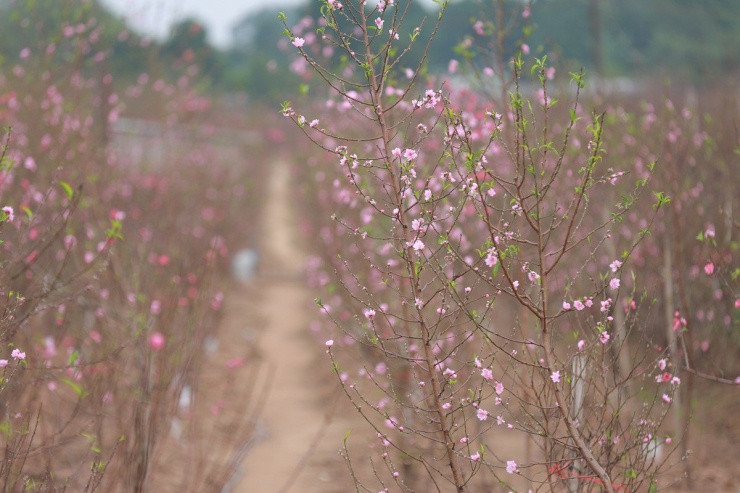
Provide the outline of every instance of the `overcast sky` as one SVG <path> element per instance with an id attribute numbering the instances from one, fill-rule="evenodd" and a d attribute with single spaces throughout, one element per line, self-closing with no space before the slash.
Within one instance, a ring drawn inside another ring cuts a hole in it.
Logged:
<path id="1" fill-rule="evenodd" d="M 245 14 L 250 11 L 258 10 L 266 6 L 276 10 L 276 16 L 279 9 L 291 5 L 303 3 L 309 0 L 144 0 L 100 0 L 115 12 L 126 17 L 132 26 L 140 31 L 160 37 L 165 36 L 172 23 L 187 17 L 195 17 L 204 22 L 210 35 L 211 41 L 218 46 L 223 47 L 229 44 L 231 26 Z"/>

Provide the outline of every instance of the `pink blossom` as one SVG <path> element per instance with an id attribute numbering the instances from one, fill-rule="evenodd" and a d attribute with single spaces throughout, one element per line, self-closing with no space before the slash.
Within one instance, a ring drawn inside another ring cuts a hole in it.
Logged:
<path id="1" fill-rule="evenodd" d="M 448 69 L 449 73 L 456 73 L 458 69 L 459 65 L 458 61 L 454 59 L 451 59 L 448 64 Z"/>
<path id="2" fill-rule="evenodd" d="M 580 311 L 584 310 L 585 307 L 583 303 L 579 300 L 575 300 L 573 304 L 573 305 L 576 309 L 576 310 Z"/>
<path id="3" fill-rule="evenodd" d="M 481 453 L 476 452 L 470 456 L 470 460 L 473 462 L 479 461 L 481 457 L 480 454 Z"/>
<path id="4" fill-rule="evenodd" d="M 670 403 L 672 400 L 670 396 L 666 394 L 663 394 L 662 396 L 662 400 L 666 403 Z"/>
<path id="5" fill-rule="evenodd" d="M 530 47 L 526 43 L 521 45 L 521 50 L 524 55 L 528 55 L 530 52 Z"/>
<path id="6" fill-rule="evenodd" d="M 8 206 L 4 206 L 2 209 L 2 213 L 3 211 L 7 216 L 7 221 L 13 221 L 15 216 L 14 215 L 14 211 L 12 207 Z"/>
<path id="7" fill-rule="evenodd" d="M 565 301 L 564 300 L 562 306 L 564 310 L 570 310 L 571 308 L 571 304 L 569 302 Z"/>
<path id="8" fill-rule="evenodd" d="M 586 344 L 585 340 L 579 340 L 577 346 L 579 351 L 583 351 L 584 347 L 585 349 Z"/>
<path id="9" fill-rule="evenodd" d="M 376 314 L 375 310 L 371 309 L 366 309 L 364 312 L 364 316 L 369 319 L 373 319 L 374 318 Z"/>
<path id="10" fill-rule="evenodd" d="M 415 251 L 419 251 L 424 249 L 425 245 L 420 239 L 418 239 L 413 243 L 412 247 Z"/>
<path id="11" fill-rule="evenodd" d="M 487 368 L 485 368 L 481 370 L 481 375 L 484 379 L 488 380 L 492 380 L 493 378 L 492 370 Z"/>
<path id="12" fill-rule="evenodd" d="M 0 368 L 4 368 L 8 366 L 8 362 L 9 363 L 7 359 L 0 359 Z"/>
<path id="13" fill-rule="evenodd" d="M 24 360 L 26 357 L 26 353 L 21 351 L 17 348 L 12 350 L 11 356 L 16 360 Z"/>
<path id="14" fill-rule="evenodd" d="M 610 265 L 610 268 L 612 272 L 616 272 L 622 265 L 622 262 L 618 260 L 614 260 Z"/>
<path id="15" fill-rule="evenodd" d="M 418 153 L 413 149 L 408 149 L 408 148 L 404 150 L 403 155 L 403 156 L 406 160 L 411 161 L 415 160 L 418 156 Z"/>
<path id="16" fill-rule="evenodd" d="M 377 28 L 380 32 L 382 30 L 384 23 L 383 19 L 382 19 L 378 17 L 374 21 Z"/>
<path id="17" fill-rule="evenodd" d="M 292 42 L 293 45 L 299 48 L 304 46 L 305 42 L 304 38 L 296 37 Z"/>
<path id="18" fill-rule="evenodd" d="M 227 360 L 225 363 L 225 367 L 230 370 L 232 370 L 240 367 L 244 365 L 246 361 L 242 358 L 238 357 Z"/>
<path id="19" fill-rule="evenodd" d="M 607 344 L 610 338 L 610 335 L 605 331 L 604 331 L 600 333 L 599 338 L 600 342 L 603 344 Z"/>
<path id="20" fill-rule="evenodd" d="M 484 261 L 487 266 L 489 267 L 493 267 L 498 263 L 498 259 L 496 255 L 493 253 L 489 252 Z"/>
<path id="21" fill-rule="evenodd" d="M 334 342 L 332 339 L 325 341 L 325 345 L 327 348 L 331 348 L 333 346 Z"/>
<path id="22" fill-rule="evenodd" d="M 480 421 L 484 421 L 488 419 L 489 414 L 488 411 L 482 409 L 478 409 L 476 413 L 477 417 Z"/>
<path id="23" fill-rule="evenodd" d="M 665 359 L 660 359 L 658 362 L 658 366 L 661 371 L 665 370 L 667 366 L 667 360 Z"/>
<path id="24" fill-rule="evenodd" d="M 504 385 L 500 382 L 496 382 L 495 386 L 495 390 L 496 394 L 501 395 L 504 391 Z"/>
<path id="25" fill-rule="evenodd" d="M 165 338 L 163 334 L 159 332 L 155 332 L 150 335 L 149 340 L 149 345 L 151 349 L 155 351 L 159 351 L 163 349 L 165 345 Z"/>
<path id="26" fill-rule="evenodd" d="M 685 318 L 681 317 L 680 316 L 680 312 L 677 311 L 674 313 L 673 330 L 676 331 L 682 326 L 686 326 L 687 322 Z"/>
<path id="27" fill-rule="evenodd" d="M 507 473 L 512 474 L 518 472 L 518 466 L 516 462 L 512 460 L 508 461 L 507 460 L 506 471 Z"/>
<path id="28" fill-rule="evenodd" d="M 609 283 L 610 289 L 615 290 L 616 290 L 619 288 L 620 284 L 620 279 L 616 278 L 613 278 Z"/>
<path id="29" fill-rule="evenodd" d="M 560 371 L 554 371 L 550 376 L 551 380 L 555 383 L 559 383 L 560 381 Z"/>
<path id="30" fill-rule="evenodd" d="M 714 271 L 714 265 L 711 261 L 704 266 L 704 270 L 707 276 L 708 275 L 712 275 Z"/>

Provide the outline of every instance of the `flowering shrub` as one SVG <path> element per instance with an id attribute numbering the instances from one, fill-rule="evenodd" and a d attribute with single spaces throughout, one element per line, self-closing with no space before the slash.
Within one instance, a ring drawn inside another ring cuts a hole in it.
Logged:
<path id="1" fill-rule="evenodd" d="M 3 312 L 0 322 L 0 429 L 5 453 L 0 475 L 3 491 L 119 491 L 150 491 L 181 477 L 189 483 L 182 491 L 207 491 L 229 480 L 223 464 L 248 436 L 250 424 L 241 411 L 228 430 L 212 430 L 214 419 L 231 419 L 230 402 L 212 387 L 206 403 L 200 386 L 205 366 L 213 364 L 212 348 L 224 298 L 223 279 L 230 249 L 253 239 L 230 221 L 243 219 L 260 201 L 257 159 L 245 158 L 240 142 L 226 128 L 242 129 L 248 124 L 228 111 L 220 119 L 212 115 L 213 104 L 196 90 L 198 67 L 184 62 L 174 82 L 167 76 L 156 78 L 157 66 L 130 83 L 114 78 L 107 63 L 113 53 L 104 35 L 110 26 L 88 15 L 87 6 L 68 3 L 58 31 L 41 24 L 25 24 L 35 33 L 0 82 L 0 116 L 3 125 L 13 129 L 3 141 L 0 177 L 0 238 L 3 255 L 0 272 Z M 199 446 L 203 427 L 224 442 L 223 454 L 205 459 Z M 152 43 L 121 30 L 118 40 L 148 46 Z M 188 450 L 172 465 L 173 449 Z"/>
<path id="2" fill-rule="evenodd" d="M 327 348 L 336 373 L 349 399 L 377 433 L 375 481 L 386 492 L 390 483 L 403 490 L 423 490 L 447 485 L 460 493 L 499 484 L 506 490 L 548 489 L 554 491 L 634 491 L 657 488 L 660 471 L 675 444 L 662 426 L 682 380 L 671 369 L 680 364 L 678 351 L 665 358 L 652 332 L 640 330 L 652 311 L 654 300 L 643 288 L 651 278 L 630 266 L 653 244 L 644 242 L 671 201 L 669 194 L 649 189 L 658 160 L 610 158 L 608 113 L 587 114 L 581 101 L 586 79 L 579 73 L 570 74 L 572 98 L 563 92 L 547 56 L 527 62 L 524 44 L 498 83 L 508 98 L 490 98 L 422 74 L 424 67 L 404 67 L 405 46 L 396 35 L 403 22 L 404 5 L 324 2 L 318 38 L 296 37 L 286 23 L 286 32 L 306 66 L 313 67 L 333 92 L 321 110 L 299 110 L 286 101 L 281 113 L 295 122 L 315 144 L 335 157 L 330 168 L 313 159 L 316 205 L 332 215 L 333 225 L 317 224 L 327 254 L 313 263 L 315 283 L 328 293 L 316 302 L 329 323 Z M 344 50 L 349 64 L 339 73 L 313 56 L 326 47 Z M 358 373 L 352 367 L 358 350 L 363 359 Z M 332 271 L 342 289 L 337 289 L 327 271 Z M 530 72 L 536 89 L 524 78 Z"/>

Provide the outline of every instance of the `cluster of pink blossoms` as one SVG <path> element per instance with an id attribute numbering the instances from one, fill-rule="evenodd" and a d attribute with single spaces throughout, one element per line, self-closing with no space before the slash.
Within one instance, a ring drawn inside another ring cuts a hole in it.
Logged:
<path id="1" fill-rule="evenodd" d="M 394 0 L 379 0 L 377 7 L 378 11 L 382 13 L 383 12 L 384 12 L 387 7 L 395 5 L 394 4 Z"/>
<path id="2" fill-rule="evenodd" d="M 17 361 L 25 360 L 26 356 L 26 353 L 16 348 L 15 350 L 14 348 L 11 354 L 11 357 Z M 4 368 L 8 366 L 9 362 L 8 360 L 4 359 L 0 359 L 0 368 Z"/>
<path id="3" fill-rule="evenodd" d="M 398 159 L 403 159 L 410 162 L 416 160 L 418 156 L 418 152 L 413 149 L 408 148 L 402 151 L 400 148 L 394 148 L 391 152 L 393 158 Z"/>
<path id="4" fill-rule="evenodd" d="M 421 108 L 422 106 L 428 109 L 434 108 L 437 104 L 441 102 L 442 98 L 441 91 L 435 91 L 430 89 L 426 91 L 423 99 L 417 99 L 412 101 L 412 105 L 414 109 Z"/>

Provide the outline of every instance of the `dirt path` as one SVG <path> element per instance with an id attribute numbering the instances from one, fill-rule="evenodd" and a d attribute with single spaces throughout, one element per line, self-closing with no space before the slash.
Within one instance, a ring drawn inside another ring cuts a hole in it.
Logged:
<path id="1" fill-rule="evenodd" d="M 325 493 L 344 483 L 346 492 L 347 475 L 338 452 L 344 436 L 350 425 L 343 415 L 347 414 L 348 404 L 336 394 L 336 388 L 321 343 L 311 337 L 308 328 L 312 295 L 304 283 L 302 273 L 306 257 L 299 245 L 290 187 L 290 173 L 288 164 L 277 163 L 270 173 L 260 252 L 262 256 L 259 275 L 252 284 L 236 291 L 233 296 L 258 296 L 258 303 L 250 303 L 252 310 L 256 307 L 263 322 L 257 330 L 258 346 L 257 351 L 264 371 L 273 378 L 260 419 L 258 439 L 246 454 L 239 472 L 239 481 L 231 491 L 236 493 L 300 491 L 307 493 Z M 241 315 L 237 302 L 226 316 L 226 324 L 238 324 Z M 226 330 L 222 336 L 222 345 L 230 345 L 229 336 L 233 331 Z M 329 412 L 337 406 L 341 411 L 336 413 Z"/>

